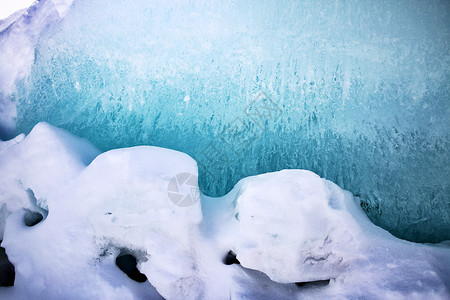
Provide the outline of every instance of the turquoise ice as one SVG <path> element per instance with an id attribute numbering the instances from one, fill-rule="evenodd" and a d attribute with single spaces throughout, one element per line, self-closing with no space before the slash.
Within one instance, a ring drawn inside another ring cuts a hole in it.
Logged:
<path id="1" fill-rule="evenodd" d="M 399 237 L 411 240 L 434 242 L 450 238 L 450 12 L 449 1 L 176 1 L 172 4 L 155 1 L 135 1 L 126 5 L 121 1 L 80 0 L 75 2 L 64 20 L 49 27 L 41 37 L 35 52 L 35 61 L 30 75 L 18 84 L 13 97 L 17 104 L 18 132 L 29 132 L 38 121 L 45 121 L 88 139 L 102 150 L 146 144 L 179 150 L 191 156 L 199 163 L 200 190 L 211 196 L 225 195 L 242 177 L 289 168 L 308 169 L 361 197 L 363 207 L 373 221 Z"/>

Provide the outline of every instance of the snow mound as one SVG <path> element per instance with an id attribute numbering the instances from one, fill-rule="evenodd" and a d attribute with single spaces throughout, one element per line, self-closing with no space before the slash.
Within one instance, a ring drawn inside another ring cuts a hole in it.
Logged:
<path id="1" fill-rule="evenodd" d="M 218 199 L 199 194 L 199 198 L 173 196 L 198 195 L 196 162 L 186 154 L 162 148 L 145 146 L 112 150 L 101 154 L 88 142 L 45 123 L 39 123 L 28 136 L 0 143 L 0 214 L 3 236 L 2 246 L 15 267 L 14 287 L 0 287 L 0 298 L 5 299 L 215 299 L 354 298 L 446 299 L 449 295 L 450 249 L 448 242 L 435 245 L 416 244 L 399 240 L 370 222 L 362 211 L 356 198 L 336 185 L 306 170 L 287 170 L 242 179 L 229 194 Z M 136 265 L 119 268 L 118 258 L 124 255 Z M 124 269 L 130 269 L 141 278 L 136 282 Z"/>
<path id="2" fill-rule="evenodd" d="M 38 123 L 26 138 L 21 135 L 12 140 L 0 143 L 0 166 L 0 193 L 4 196 L 0 200 L 0 205 L 5 204 L 13 211 L 22 206 L 28 207 L 27 203 L 32 197 L 43 209 L 48 209 L 47 199 L 59 188 L 79 173 L 100 153 L 95 147 L 85 140 L 74 136 L 60 129 L 53 127 L 46 123 Z"/>
<path id="3" fill-rule="evenodd" d="M 240 186 L 240 192 L 236 201 L 235 216 L 239 223 L 239 230 L 238 239 L 234 249 L 241 264 L 246 267 L 264 272 L 274 281 L 285 283 L 296 282 L 307 282 L 335 278 L 343 272 L 358 251 L 359 245 L 357 237 L 361 235 L 358 224 L 347 209 L 347 201 L 352 199 L 350 194 L 339 189 L 329 188 L 324 180 L 312 172 L 297 170 L 286 170 L 279 172 L 244 179 Z"/>
<path id="4" fill-rule="evenodd" d="M 128 249 L 135 253 L 143 253 L 141 269 L 160 293 L 175 299 L 183 296 L 178 287 L 178 280 L 195 281 L 194 273 L 196 262 L 191 238 L 193 228 L 202 221 L 200 202 L 186 208 L 175 205 L 169 198 L 168 191 L 169 182 L 179 173 L 188 173 L 197 176 L 197 166 L 194 160 L 183 153 L 155 147 L 138 147 L 108 151 L 96 158 L 77 181 L 73 182 L 69 189 L 74 191 L 67 200 L 79 202 L 79 216 L 76 220 L 85 220 L 92 228 L 99 248 L 111 247 Z M 83 190 L 78 188 L 85 185 Z"/>
<path id="5" fill-rule="evenodd" d="M 449 291 L 450 278 L 448 274 L 449 267 L 438 267 L 437 261 L 443 259 L 450 262 L 450 249 L 443 243 L 438 247 L 412 243 L 398 239 L 383 229 L 374 225 L 363 212 L 359 204 L 359 200 L 333 183 L 323 179 L 310 171 L 300 170 L 285 170 L 242 179 L 235 188 L 235 196 L 233 202 L 236 237 L 232 248 L 243 267 L 261 271 L 269 276 L 271 280 L 281 283 L 301 283 L 314 282 L 318 284 L 329 281 L 327 288 L 323 288 L 321 296 L 353 298 L 358 295 L 367 298 L 412 298 L 445 298 Z M 368 278 L 363 283 L 360 278 Z"/>

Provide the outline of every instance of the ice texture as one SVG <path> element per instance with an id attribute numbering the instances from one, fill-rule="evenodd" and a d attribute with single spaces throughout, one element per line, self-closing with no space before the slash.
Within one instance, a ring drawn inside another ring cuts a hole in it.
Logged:
<path id="1" fill-rule="evenodd" d="M 72 0 L 48 0 L 44 1 L 37 1 L 27 9 L 19 10 L 8 17 L 0 21 L 0 139 L 7 139 L 13 137 L 16 129 L 16 109 L 15 104 L 10 98 L 15 83 L 29 73 L 35 58 L 35 48 L 41 33 L 52 23 L 57 22 L 66 15 Z M 9 3 L 11 7 L 23 5 L 25 3 Z"/>
<path id="2" fill-rule="evenodd" d="M 21 136 L 13 141 L 1 143 L 0 162 L 8 164 L 7 172 L 1 172 L 0 221 L 5 222 L 2 245 L 16 270 L 14 287 L 0 287 L 1 299 L 214 299 L 381 299 L 448 299 L 450 292 L 450 246 L 447 241 L 435 245 L 417 244 L 400 240 L 370 222 L 351 193 L 309 171 L 303 170 L 287 170 L 244 178 L 225 196 L 216 198 L 200 195 L 200 201 L 194 201 L 188 206 L 177 206 L 169 194 L 171 180 L 181 174 L 197 175 L 197 163 L 186 154 L 173 150 L 147 146 L 118 149 L 100 153 L 88 142 L 45 123 L 38 123 L 27 137 Z M 25 209 L 36 210 L 43 205 L 36 202 L 31 206 L 30 194 L 17 192 L 15 196 L 5 197 L 4 190 L 19 191 L 20 187 L 4 183 L 23 182 L 22 190 L 32 191 L 38 199 L 45 197 L 47 216 L 33 227 L 24 225 Z M 133 281 L 113 263 L 120 253 L 132 254 L 136 259 L 138 268 L 149 280 L 141 283 Z M 231 249 L 238 257 L 234 264 L 224 264 L 224 258 Z M 197 182 L 190 182 L 191 187 L 197 187 Z"/>
<path id="3" fill-rule="evenodd" d="M 225 195 L 242 177 L 289 168 L 298 168 L 310 170 L 359 196 L 366 212 L 374 222 L 398 236 L 409 240 L 434 242 L 450 239 L 450 130 L 450 5 L 448 1 L 239 1 L 133 1 L 132 5 L 117 1 L 80 0 L 75 2 L 64 20 L 50 25 L 40 36 L 30 74 L 17 85 L 13 98 L 17 106 L 17 132 L 28 132 L 38 121 L 46 121 L 90 140 L 102 150 L 139 145 L 153 145 L 181 151 L 193 157 L 199 164 L 200 189 L 210 196 Z"/>

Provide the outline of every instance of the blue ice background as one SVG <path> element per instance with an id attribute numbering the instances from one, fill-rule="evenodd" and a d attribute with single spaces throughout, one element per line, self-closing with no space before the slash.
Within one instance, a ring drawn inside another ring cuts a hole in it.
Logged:
<path id="1" fill-rule="evenodd" d="M 450 157 L 449 153 L 450 111 L 450 2 L 446 1 L 179 1 L 168 3 L 161 1 L 120 1 L 78 0 L 62 23 L 50 26 L 40 40 L 31 74 L 19 84 L 13 96 L 18 105 L 18 132 L 29 132 L 38 121 L 46 121 L 88 139 L 103 150 L 136 145 L 154 145 L 183 151 L 198 161 L 200 186 L 207 195 L 224 195 L 240 179 L 246 176 L 288 168 L 309 169 L 361 197 L 363 207 L 372 221 L 402 238 L 417 241 L 435 242 L 450 238 Z"/>

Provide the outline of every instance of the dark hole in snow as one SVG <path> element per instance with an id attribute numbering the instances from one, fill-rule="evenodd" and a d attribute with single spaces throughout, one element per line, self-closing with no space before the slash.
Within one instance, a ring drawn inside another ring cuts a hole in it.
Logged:
<path id="1" fill-rule="evenodd" d="M 225 263 L 223 264 L 229 265 L 236 264 L 240 264 L 240 263 L 237 258 L 235 253 L 231 250 L 230 250 L 225 257 L 223 262 Z"/>
<path id="2" fill-rule="evenodd" d="M 330 283 L 330 279 L 326 279 L 328 280 L 321 280 L 306 282 L 296 282 L 295 284 L 300 287 L 322 287 L 326 286 Z"/>
<path id="3" fill-rule="evenodd" d="M 42 221 L 44 217 L 43 216 L 41 213 L 33 211 L 26 209 L 26 212 L 24 216 L 24 222 L 26 226 L 31 227 L 36 225 Z"/>
<path id="4" fill-rule="evenodd" d="M 137 261 L 135 257 L 133 255 L 129 254 L 119 254 L 119 255 L 116 259 L 116 265 L 131 279 L 141 283 L 147 281 L 147 279 L 146 275 L 141 273 L 137 268 Z"/>
<path id="5" fill-rule="evenodd" d="M 13 286 L 14 285 L 15 277 L 15 270 L 14 266 L 9 260 L 6 253 L 4 248 L 0 246 L 0 282 L 0 286 L 5 287 Z M 1 242 L 0 240 L 0 245 L 1 245 L 2 240 Z"/>
<path id="6" fill-rule="evenodd" d="M 46 204 L 44 208 L 42 205 L 47 202 L 41 198 L 38 202 L 38 200 L 35 195 L 32 189 L 28 188 L 26 191 L 28 195 L 29 200 L 32 207 L 31 209 L 25 209 L 26 212 L 24 218 L 24 222 L 28 227 L 33 226 L 37 224 L 43 220 L 48 216 L 48 208 Z"/>

